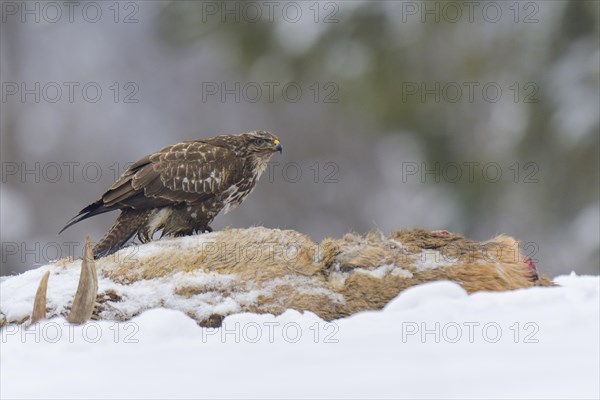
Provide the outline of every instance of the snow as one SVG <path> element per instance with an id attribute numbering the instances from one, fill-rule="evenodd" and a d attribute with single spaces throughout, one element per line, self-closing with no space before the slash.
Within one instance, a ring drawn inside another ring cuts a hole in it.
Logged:
<path id="1" fill-rule="evenodd" d="M 140 246 L 125 247 L 114 255 L 121 264 L 132 263 L 130 273 L 138 278 L 131 283 L 112 279 L 106 274 L 106 270 L 114 267 L 115 263 L 109 259 L 97 262 L 99 294 L 110 293 L 119 297 L 119 301 L 106 301 L 101 315 L 103 319 L 124 321 L 149 309 L 161 307 L 178 310 L 202 320 L 209 318 L 212 314 L 226 315 L 240 312 L 254 306 L 260 297 L 270 295 L 280 287 L 292 286 L 299 294 L 328 296 L 335 302 L 343 302 L 343 296 L 323 287 L 317 278 L 298 275 L 287 275 L 282 278 L 275 278 L 260 287 L 251 280 L 242 280 L 238 275 L 199 270 L 178 272 L 153 279 L 141 279 L 141 272 L 134 267 L 136 260 L 148 259 L 174 249 L 182 253 L 192 253 L 211 245 L 218 246 L 222 231 L 205 234 L 151 242 Z M 81 269 L 81 260 L 69 261 L 63 260 L 0 280 L 0 322 L 21 322 L 27 320 L 31 313 L 38 284 L 46 271 L 50 271 L 47 293 L 47 313 L 49 317 L 66 316 L 76 291 Z M 197 293 L 185 295 L 179 292 L 190 288 L 197 289 Z M 284 254 L 291 256 L 287 247 Z M 297 247 L 291 247 L 292 251 L 297 252 Z M 269 232 L 282 232 L 276 229 Z M 242 251 L 237 248 L 228 250 Z M 263 230 L 257 229 L 259 235 Z"/>
<path id="2" fill-rule="evenodd" d="M 355 268 L 353 272 L 365 274 L 371 276 L 375 278 L 381 278 L 388 274 L 395 275 L 407 278 L 411 278 L 413 276 L 411 272 L 407 270 L 400 268 L 393 264 L 384 264 L 372 270 L 368 270 L 363 268 Z"/>
<path id="3" fill-rule="evenodd" d="M 443 255 L 437 250 L 422 250 L 420 254 L 412 264 L 418 271 L 420 271 L 437 268 L 441 266 L 452 266 L 456 261 L 456 260 Z"/>
<path id="4" fill-rule="evenodd" d="M 222 328 L 201 328 L 182 312 L 160 308 L 149 310 L 126 322 L 101 321 L 70 327 L 63 318 L 54 318 L 25 329 L 12 324 L 1 330 L 0 394 L 2 398 L 230 398 L 234 397 L 285 398 L 325 397 L 332 398 L 596 398 L 600 396 L 599 378 L 600 374 L 600 277 L 571 275 L 554 279 L 561 287 L 523 289 L 509 292 L 481 292 L 469 295 L 459 286 L 450 282 L 434 282 L 405 290 L 382 310 L 361 313 L 331 322 L 324 321 L 312 313 L 289 310 L 279 316 L 242 313 L 225 318 Z M 2 293 L 2 309 L 16 312 L 24 304 L 10 304 L 13 300 Z M 65 299 L 73 295 L 74 288 L 55 288 L 49 284 L 49 290 L 62 291 Z M 38 280 L 30 279 L 34 288 Z"/>

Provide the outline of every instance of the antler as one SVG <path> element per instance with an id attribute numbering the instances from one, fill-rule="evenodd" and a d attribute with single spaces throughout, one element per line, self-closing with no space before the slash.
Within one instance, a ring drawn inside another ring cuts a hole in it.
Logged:
<path id="1" fill-rule="evenodd" d="M 31 319 L 31 325 L 42 319 L 46 319 L 46 297 L 47 287 L 50 271 L 47 271 L 43 276 L 39 284 L 35 297 L 33 309 Z"/>
<path id="2" fill-rule="evenodd" d="M 67 319 L 70 323 L 79 324 L 84 323 L 91 318 L 93 311 L 98 287 L 97 274 L 94 261 L 90 237 L 86 236 L 79 283 L 71 309 Z"/>

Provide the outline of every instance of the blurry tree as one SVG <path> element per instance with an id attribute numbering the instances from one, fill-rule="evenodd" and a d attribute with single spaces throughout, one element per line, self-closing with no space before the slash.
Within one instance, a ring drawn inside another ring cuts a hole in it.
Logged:
<path id="1" fill-rule="evenodd" d="M 502 232 L 539 246 L 533 250 L 543 272 L 551 274 L 578 272 L 599 273 L 600 256 L 599 131 L 600 86 L 599 1 L 542 1 L 476 2 L 472 23 L 463 2 L 423 1 L 353 1 L 331 2 L 164 1 L 138 2 L 137 23 L 113 23 L 110 12 L 100 22 L 23 23 L 17 15 L 0 24 L 2 82 L 101 82 L 107 94 L 102 102 L 22 102 L 16 96 L 1 104 L 1 161 L 26 166 L 96 162 L 105 169 L 100 182 L 81 178 L 52 182 L 12 175 L 2 182 L 2 240 L 22 249 L 1 259 L 0 274 L 18 272 L 49 259 L 33 260 L 29 248 L 80 240 L 87 233 L 98 239 L 115 219 L 112 214 L 90 219 L 57 237 L 57 232 L 74 213 L 94 199 L 115 180 L 118 168 L 170 143 L 220 133 L 232 133 L 252 129 L 271 129 L 283 139 L 284 150 L 275 179 L 262 178 L 259 187 L 236 212 L 217 218 L 215 227 L 261 225 L 299 230 L 317 240 L 349 231 L 388 230 L 414 225 L 459 232 L 481 241 Z M 232 83 L 298 82 L 305 92 L 300 102 L 286 101 L 277 89 L 275 101 L 223 101 L 203 98 L 203 83 Z M 139 103 L 110 102 L 110 85 L 117 81 L 139 84 Z M 305 177 L 296 183 L 282 178 L 281 165 L 296 162 L 302 166 Z M 296 22 L 282 18 L 282 8 L 297 3 L 305 15 Z M 501 6 L 504 16 L 495 23 L 482 18 L 483 8 Z M 481 173 L 483 165 L 500 164 L 503 175 L 497 182 Z M 500 86 L 503 92 L 499 102 L 485 97 L 485 84 Z M 336 184 L 323 183 L 326 163 L 336 164 Z M 407 7 L 447 10 L 426 15 L 407 13 Z M 313 166 L 319 164 L 320 182 L 312 182 Z M 453 21 L 452 7 L 462 7 L 462 17 Z M 406 165 L 420 168 L 406 181 Z M 466 163 L 479 163 L 472 180 Z M 451 180 L 456 164 L 462 168 L 459 179 Z M 269 3 L 276 8 L 272 18 L 267 14 Z M 263 12 L 261 18 L 251 18 L 258 7 Z M 457 88 L 462 96 L 454 101 Z"/>
<path id="2" fill-rule="evenodd" d="M 484 234 L 480 223 L 509 206 L 519 213 L 519 203 L 528 202 L 522 210 L 543 209 L 542 220 L 535 221 L 540 232 L 567 225 L 588 207 L 598 207 L 599 201 L 599 45 L 599 5 L 598 1 L 534 2 L 539 9 L 531 25 L 505 18 L 495 25 L 482 21 L 454 23 L 443 19 L 437 23 L 431 15 L 423 24 L 419 16 L 407 20 L 402 13 L 403 2 L 337 2 L 336 23 L 310 25 L 303 31 L 291 29 L 286 33 L 280 20 L 236 21 L 230 16 L 208 16 L 201 2 L 173 2 L 162 12 L 163 39 L 177 48 L 208 40 L 221 40 L 235 68 L 248 80 L 286 79 L 309 82 L 316 77 L 338 83 L 341 90 L 338 118 L 368 120 L 375 128 L 364 135 L 409 135 L 419 146 L 427 165 L 492 161 L 513 166 L 520 182 L 529 174 L 548 183 L 530 188 L 514 184 L 508 179 L 492 185 L 479 174 L 474 175 L 476 183 L 426 182 L 431 185 L 444 185 L 459 206 L 455 221 L 460 220 L 465 233 L 473 235 Z M 464 82 L 477 82 L 475 101 L 436 101 L 433 95 L 407 95 L 413 84 L 433 88 L 436 82 L 455 82 L 467 92 Z M 498 81 L 504 90 L 503 96 L 515 96 L 515 101 L 499 103 L 481 100 L 481 84 Z M 600 256 L 597 249 L 588 260 L 596 273 Z M 289 37 L 300 34 L 301 46 L 289 46 Z M 553 233 L 568 241 L 573 237 L 564 231 Z M 525 12 L 526 3 L 514 3 Z M 508 202 L 514 194 L 519 201 Z"/>

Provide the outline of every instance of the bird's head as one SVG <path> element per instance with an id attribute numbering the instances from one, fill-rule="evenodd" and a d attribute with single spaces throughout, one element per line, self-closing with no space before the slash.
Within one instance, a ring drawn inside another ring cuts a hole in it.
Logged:
<path id="1" fill-rule="evenodd" d="M 282 153 L 282 146 L 278 138 L 270 132 L 264 131 L 252 131 L 254 132 L 245 133 L 241 135 L 245 142 L 246 142 L 247 150 L 257 155 L 264 156 L 268 156 L 277 151 Z"/>

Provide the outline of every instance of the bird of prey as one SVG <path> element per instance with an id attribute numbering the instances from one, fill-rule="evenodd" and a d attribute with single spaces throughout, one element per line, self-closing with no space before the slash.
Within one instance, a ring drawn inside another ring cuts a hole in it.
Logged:
<path id="1" fill-rule="evenodd" d="M 209 225 L 222 209 L 226 213 L 241 203 L 254 188 L 274 152 L 283 152 L 278 137 L 267 131 L 254 131 L 235 135 L 224 135 L 203 139 L 187 141 L 168 146 L 139 160 L 128 168 L 100 199 L 81 210 L 59 233 L 74 224 L 90 217 L 115 210 L 122 210 L 114 224 L 93 249 L 94 259 L 105 256 L 119 250 L 135 233 L 142 243 L 149 242 L 157 231 L 162 230 L 161 235 L 184 236 L 213 230 Z"/>

